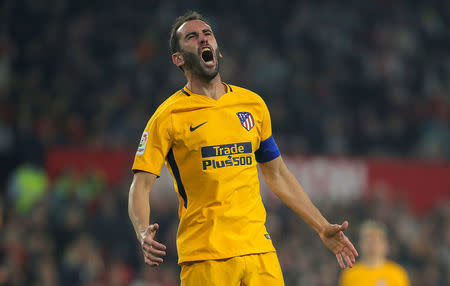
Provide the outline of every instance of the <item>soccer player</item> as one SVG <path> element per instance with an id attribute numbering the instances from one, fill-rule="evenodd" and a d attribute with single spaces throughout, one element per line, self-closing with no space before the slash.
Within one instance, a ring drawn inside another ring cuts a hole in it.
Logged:
<path id="1" fill-rule="evenodd" d="M 170 47 L 173 63 L 183 71 L 188 83 L 169 98 L 158 108 L 149 121 L 142 135 L 133 166 L 134 176 L 129 195 L 129 214 L 143 251 L 145 263 L 155 267 L 163 262 L 166 246 L 154 239 L 159 226 L 156 222 L 150 224 L 149 193 L 165 161 L 172 176 L 179 199 L 179 226 L 177 236 L 178 261 L 182 268 L 180 276 L 182 285 L 284 285 L 282 274 L 275 250 L 265 226 L 266 213 L 260 195 L 257 162 L 266 181 L 273 192 L 316 231 L 324 243 L 336 256 L 341 267 L 352 266 L 358 253 L 343 232 L 348 226 L 348 222 L 338 225 L 329 223 L 312 203 L 296 179 L 283 162 L 272 135 L 269 111 L 261 97 L 251 91 L 222 82 L 218 71 L 222 57 L 212 29 L 198 13 L 191 12 L 176 19 L 170 37 Z"/>
<path id="2" fill-rule="evenodd" d="M 360 232 L 360 242 L 362 254 L 362 258 L 360 262 L 355 264 L 353 268 L 345 270 L 342 274 L 340 280 L 340 286 L 351 286 L 355 285 L 376 286 L 408 286 L 410 285 L 407 273 L 400 265 L 386 259 L 388 248 L 387 236 L 385 226 L 379 223 L 371 221 L 367 221 L 362 226 Z"/>

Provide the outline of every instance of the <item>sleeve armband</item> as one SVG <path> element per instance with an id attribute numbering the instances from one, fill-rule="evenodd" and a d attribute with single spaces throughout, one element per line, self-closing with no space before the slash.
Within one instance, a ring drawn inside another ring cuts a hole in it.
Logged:
<path id="1" fill-rule="evenodd" d="M 255 157 L 257 162 L 262 163 L 264 163 L 272 160 L 280 156 L 280 152 L 273 138 L 273 136 L 270 136 L 270 137 L 260 143 L 260 147 L 255 153 Z"/>

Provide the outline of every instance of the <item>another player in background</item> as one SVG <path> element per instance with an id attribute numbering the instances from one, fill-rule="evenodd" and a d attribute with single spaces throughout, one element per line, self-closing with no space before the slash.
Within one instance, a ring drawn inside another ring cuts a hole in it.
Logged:
<path id="1" fill-rule="evenodd" d="M 358 253 L 343 232 L 348 226 L 347 221 L 340 225 L 329 223 L 312 203 L 306 193 L 284 163 L 272 135 L 270 116 L 264 101 L 256 94 L 248 90 L 221 82 L 219 67 L 222 56 L 211 28 L 198 13 L 192 12 L 178 18 L 172 28 L 170 44 L 173 63 L 183 71 L 187 80 L 187 85 L 171 96 L 158 108 L 149 121 L 143 133 L 133 166 L 134 176 L 129 195 L 129 214 L 143 251 L 145 263 L 155 267 L 163 262 L 166 246 L 154 240 L 159 224 L 150 224 L 149 194 L 165 160 L 173 177 L 180 202 L 179 209 L 180 221 L 177 236 L 177 243 L 182 285 L 247 285 L 285 285 L 275 249 L 265 227 L 266 214 L 260 195 L 257 162 L 260 167 L 264 178 L 273 192 L 316 231 L 326 246 L 334 253 L 341 267 L 352 266 Z"/>
<path id="2" fill-rule="evenodd" d="M 355 264 L 353 268 L 345 270 L 342 274 L 340 280 L 340 286 L 353 286 L 357 285 L 372 286 L 408 286 L 410 285 L 407 273 L 401 266 L 391 261 L 387 260 L 388 244 L 386 229 L 384 225 L 373 221 L 367 221 L 362 226 L 360 232 L 360 245 L 362 253 L 361 261 Z"/>

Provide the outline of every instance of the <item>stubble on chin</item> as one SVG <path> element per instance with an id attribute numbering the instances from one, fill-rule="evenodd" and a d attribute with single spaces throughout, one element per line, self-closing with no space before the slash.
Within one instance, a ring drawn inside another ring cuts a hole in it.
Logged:
<path id="1" fill-rule="evenodd" d="M 220 63 L 219 53 L 219 49 L 216 49 L 215 54 L 216 65 L 213 71 L 209 72 L 204 68 L 201 64 L 202 59 L 197 54 L 190 52 L 182 50 L 180 52 L 182 55 L 184 59 L 185 63 L 185 68 L 186 68 L 191 71 L 194 75 L 206 81 L 209 81 L 216 77 L 219 71 Z"/>

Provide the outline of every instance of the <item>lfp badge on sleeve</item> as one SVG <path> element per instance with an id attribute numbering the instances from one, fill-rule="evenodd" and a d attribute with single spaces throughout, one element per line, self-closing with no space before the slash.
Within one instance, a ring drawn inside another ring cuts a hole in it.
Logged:
<path id="1" fill-rule="evenodd" d="M 148 131 L 145 131 L 142 136 L 137 150 L 137 155 L 143 155 L 145 151 L 146 146 L 148 141 L 148 135 L 149 137 Z"/>

